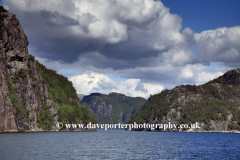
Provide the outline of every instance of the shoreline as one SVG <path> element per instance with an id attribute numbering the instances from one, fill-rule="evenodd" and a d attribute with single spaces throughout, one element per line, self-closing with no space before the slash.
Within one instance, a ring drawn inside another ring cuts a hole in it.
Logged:
<path id="1" fill-rule="evenodd" d="M 61 130 L 57 131 L 56 130 L 54 131 L 45 131 L 47 130 L 39 131 L 27 131 L 13 130 L 7 131 L 9 130 L 0 131 L 0 135 L 2 133 L 30 133 L 51 132 L 92 132 L 100 130 L 103 130 L 101 129 L 97 129 L 95 130 L 73 130 L 69 131 L 65 130 L 59 131 Z M 189 133 L 238 133 L 239 135 L 240 131 L 236 130 L 226 131 L 154 131 L 144 130 L 140 130 L 146 132 L 146 131 L 149 132 L 174 132 Z M 132 130 L 124 130 L 127 131 L 133 131 L 138 132 L 140 131 Z M 114 130 L 118 130 L 118 129 L 114 129 Z M 121 129 L 119 129 L 119 130 L 123 130 Z"/>

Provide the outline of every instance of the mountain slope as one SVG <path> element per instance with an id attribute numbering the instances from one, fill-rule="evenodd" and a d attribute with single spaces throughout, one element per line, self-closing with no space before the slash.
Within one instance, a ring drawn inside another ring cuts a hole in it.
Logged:
<path id="1" fill-rule="evenodd" d="M 229 71 L 222 76 L 216 79 L 205 84 L 197 86 L 193 85 L 184 85 L 178 86 L 170 90 L 165 90 L 158 94 L 149 97 L 147 101 L 141 108 L 136 115 L 132 117 L 129 123 L 138 123 L 161 124 L 170 122 L 180 124 L 192 124 L 196 122 L 200 123 L 200 129 L 185 129 L 191 131 L 215 131 L 240 130 L 240 69 L 235 69 Z"/>
<path id="2" fill-rule="evenodd" d="M 127 95 L 112 92 L 108 95 L 97 93 L 93 93 L 88 96 L 84 96 L 81 102 L 83 104 L 88 107 L 88 108 L 91 112 L 96 118 L 98 123 L 127 123 L 127 122 L 140 108 L 146 101 L 144 98 L 138 97 L 134 97 L 136 98 L 125 96 Z"/>
<path id="3" fill-rule="evenodd" d="M 59 75 L 54 71 L 48 69 L 37 61 L 28 52 L 28 40 L 22 28 L 20 23 L 14 14 L 10 13 L 0 6 L 0 132 L 25 131 L 59 131 L 56 127 L 56 122 L 58 121 L 66 123 L 71 122 L 86 123 L 90 121 L 95 122 L 95 119 L 86 107 L 80 105 L 76 91 L 66 77 Z M 72 112 L 62 112 L 67 109 L 65 108 L 72 109 Z"/>

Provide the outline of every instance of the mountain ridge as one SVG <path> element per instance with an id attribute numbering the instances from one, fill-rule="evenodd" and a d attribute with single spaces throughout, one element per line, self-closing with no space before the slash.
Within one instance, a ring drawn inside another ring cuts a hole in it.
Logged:
<path id="1" fill-rule="evenodd" d="M 164 90 L 160 93 L 155 95 L 150 96 L 146 103 L 142 106 L 140 110 L 134 115 L 128 123 L 144 123 L 155 124 L 159 123 L 162 124 L 169 123 L 182 124 L 192 124 L 197 122 L 201 125 L 200 129 L 178 129 L 175 131 L 195 131 L 202 132 L 206 131 L 219 132 L 239 132 L 240 130 L 240 69 L 232 69 L 227 72 L 221 76 L 215 79 L 204 84 L 198 86 L 192 85 L 185 85 L 177 86 L 170 90 Z M 159 129 L 155 129 L 159 131 L 163 131 L 165 130 Z M 166 131 L 173 131 L 171 128 Z"/>
<path id="2" fill-rule="evenodd" d="M 130 118 L 130 117 L 134 115 L 141 106 L 146 100 L 146 99 L 139 97 L 130 97 L 120 93 L 114 92 L 112 92 L 108 94 L 109 95 L 98 93 L 91 93 L 90 95 L 84 96 L 81 102 L 81 103 L 85 105 L 96 118 L 98 123 L 126 123 Z"/>

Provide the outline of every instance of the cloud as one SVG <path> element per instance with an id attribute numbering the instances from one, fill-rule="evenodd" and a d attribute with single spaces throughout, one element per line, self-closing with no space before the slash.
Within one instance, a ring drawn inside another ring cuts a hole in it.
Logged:
<path id="1" fill-rule="evenodd" d="M 224 67 L 220 69 L 206 70 L 209 66 L 204 66 L 200 64 L 190 64 L 192 65 L 187 65 L 183 68 L 179 74 L 179 76 L 181 80 L 182 84 L 191 84 L 200 85 L 216 78 L 217 78 L 222 75 L 228 70 L 231 68 L 225 67 Z"/>
<path id="2" fill-rule="evenodd" d="M 114 91 L 120 92 L 134 96 L 146 96 L 157 93 L 163 88 L 171 88 L 177 85 L 186 84 L 201 84 L 206 82 L 221 75 L 229 69 L 239 67 L 240 55 L 240 26 L 204 31 L 200 33 L 195 33 L 190 27 L 182 28 L 182 17 L 176 14 L 171 14 L 170 9 L 164 6 L 161 1 L 147 0 L 106 0 L 102 1 L 96 0 L 69 0 L 71 1 L 59 0 L 43 1 L 37 0 L 3 0 L 4 5 L 19 18 L 25 32 L 29 39 L 29 52 L 38 58 L 41 63 L 52 69 L 59 71 L 63 70 L 79 70 L 82 74 L 79 75 L 75 73 L 67 75 L 73 82 L 77 90 L 81 93 L 88 94 L 92 92 L 97 92 L 106 93 Z M 119 82 L 109 79 L 106 75 L 108 74 L 116 75 L 127 80 Z M 221 69 L 206 70 L 210 65 L 211 62 L 217 62 Z M 81 86 L 80 82 L 85 85 Z"/>
<path id="3" fill-rule="evenodd" d="M 65 1 L 53 0 L 48 2 L 35 0 L 4 0 L 2 3 L 18 16 L 30 41 L 30 45 L 35 47 L 38 51 L 35 55 L 42 58 L 47 58 L 53 60 L 62 60 L 68 63 L 75 62 L 75 57 L 92 52 L 98 52 L 109 58 L 120 59 L 140 59 L 144 57 L 157 56 L 159 51 L 167 50 L 174 45 L 181 45 L 185 40 L 179 31 L 181 27 L 182 20 L 180 16 L 169 13 L 169 9 L 164 6 L 161 1 L 145 0 L 135 0 L 131 1 L 119 0 L 93 1 L 85 0 L 78 1 L 78 0 Z M 50 54 L 43 54 L 45 53 L 52 53 Z"/>
<path id="4" fill-rule="evenodd" d="M 200 33 L 195 33 L 194 35 L 194 39 L 196 44 L 200 50 L 200 57 L 204 57 L 205 62 L 206 61 L 219 61 L 228 63 L 240 61 L 240 44 L 239 46 L 240 39 L 240 26 L 234 26 L 236 27 L 226 28 L 219 28 L 215 30 L 210 30 L 204 31 Z"/>
<path id="5" fill-rule="evenodd" d="M 40 63 L 47 64 L 47 67 L 61 72 L 63 68 L 71 73 L 73 69 L 81 71 L 80 75 L 76 73 L 77 72 L 68 75 L 72 81 L 75 87 L 79 93 L 83 93 L 85 94 L 93 92 L 109 93 L 114 91 L 136 96 L 146 96 L 152 94 L 156 94 L 162 90 L 159 88 L 166 89 L 171 89 L 177 85 L 186 84 L 194 84 L 199 85 L 207 82 L 222 75 L 231 68 L 227 67 L 221 67 L 221 69 L 205 70 L 210 67 L 210 64 L 206 65 L 198 64 L 190 64 L 183 66 L 185 67 L 180 66 L 176 67 L 171 64 L 166 64 L 165 66 L 149 67 L 140 67 L 129 69 L 114 70 L 110 68 L 108 69 L 103 69 L 91 67 L 85 68 L 83 63 L 79 60 L 79 61 L 70 65 L 65 63 L 61 61 L 50 61 L 46 59 L 40 59 Z M 120 78 L 124 77 L 129 80 L 122 82 L 117 82 L 109 78 L 107 75 L 108 74 L 118 75 Z M 89 86 L 87 82 L 91 82 Z M 121 88 L 117 87 L 121 84 Z M 223 66 L 220 62 L 219 65 Z"/>
<path id="6" fill-rule="evenodd" d="M 184 68 L 180 71 L 182 72 L 182 77 L 185 78 L 192 78 L 193 77 L 193 73 L 190 68 Z"/>
<path id="7" fill-rule="evenodd" d="M 69 80 L 73 82 L 75 88 L 76 88 L 78 93 L 84 94 L 88 95 L 88 94 L 97 92 L 98 93 L 102 93 L 107 94 L 111 92 L 117 92 L 122 93 L 129 96 L 135 97 L 139 96 L 147 98 L 152 94 L 156 94 L 162 91 L 163 90 L 163 86 L 159 85 L 155 85 L 147 83 L 142 83 L 141 84 L 140 79 L 130 79 L 123 81 L 117 82 L 107 77 L 107 76 L 108 75 L 91 72 L 87 72 L 85 73 L 73 76 Z"/>

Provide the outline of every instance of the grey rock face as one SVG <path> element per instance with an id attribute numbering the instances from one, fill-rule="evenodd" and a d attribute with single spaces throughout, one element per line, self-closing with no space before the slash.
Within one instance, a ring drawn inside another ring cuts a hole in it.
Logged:
<path id="1" fill-rule="evenodd" d="M 4 14 L 8 17 L 4 19 L 4 25 L 3 40 L 1 46 L 1 52 L 3 52 L 7 61 L 7 68 L 12 70 L 9 70 L 14 73 L 20 70 L 21 69 L 27 69 L 28 50 L 27 47 L 29 42 L 23 30 L 22 30 L 20 22 L 18 20 L 15 15 L 11 13 L 5 12 Z"/>
<path id="2" fill-rule="evenodd" d="M 217 83 L 221 83 L 226 84 L 224 83 L 233 84 L 240 84 L 240 69 L 235 69 L 231 70 L 227 72 L 222 76 L 221 76 L 217 79 L 216 80 Z"/>
<path id="3" fill-rule="evenodd" d="M 90 103 L 93 109 L 96 114 L 104 117 L 111 117 L 112 113 L 112 107 L 111 103 L 110 105 L 107 105 L 105 101 L 102 98 L 98 97 L 94 98 L 96 99 L 92 99 Z"/>
<path id="4" fill-rule="evenodd" d="M 123 94 L 113 92 L 108 95 L 97 93 L 93 93 L 87 96 L 84 96 L 81 102 L 83 104 L 87 106 L 90 111 L 96 118 L 98 123 L 127 123 L 131 117 L 135 114 L 146 101 L 144 98 L 138 97 L 129 97 Z"/>
<path id="5" fill-rule="evenodd" d="M 48 99 L 48 91 L 47 87 L 43 82 L 42 78 L 36 67 L 36 62 L 28 61 L 29 54 L 27 49 L 28 45 L 28 40 L 24 32 L 21 27 L 20 23 L 14 14 L 8 12 L 0 13 L 6 16 L 4 20 L 3 37 L 0 41 L 0 107 L 0 132 L 30 131 L 41 131 L 42 129 L 38 128 L 37 124 L 37 120 L 39 116 L 39 113 L 43 106 L 43 105 L 52 106 L 52 113 L 56 115 L 56 107 L 54 109 L 53 106 L 57 106 L 52 100 Z M 18 114 L 16 108 L 12 103 L 10 98 L 13 94 L 17 94 L 19 98 L 19 102 L 22 104 L 24 112 L 26 112 L 27 117 Z M 9 90 L 9 83 L 8 78 L 12 83 L 12 91 Z M 42 94 L 41 98 L 38 94 Z"/>

